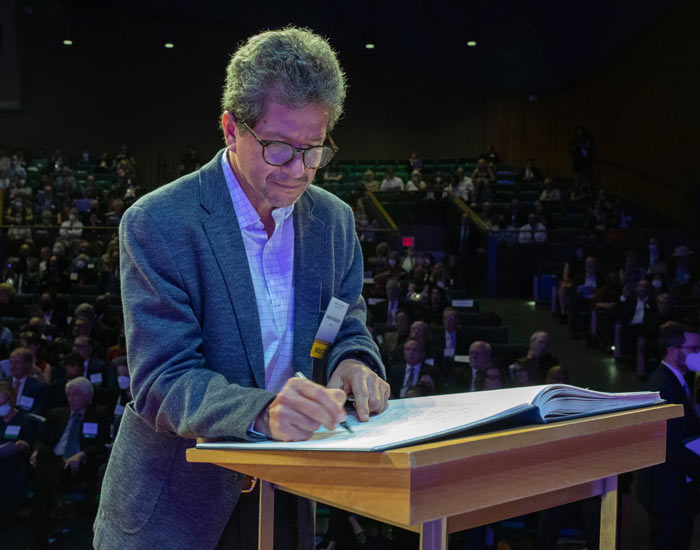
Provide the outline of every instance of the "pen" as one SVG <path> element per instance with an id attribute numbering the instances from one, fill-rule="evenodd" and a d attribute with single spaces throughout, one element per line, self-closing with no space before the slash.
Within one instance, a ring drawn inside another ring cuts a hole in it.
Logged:
<path id="1" fill-rule="evenodd" d="M 350 433 L 354 433 L 347 423 L 347 421 L 344 421 L 339 423 L 342 427 Z M 297 371 L 294 375 L 295 377 L 304 379 L 308 379 L 301 371 Z"/>

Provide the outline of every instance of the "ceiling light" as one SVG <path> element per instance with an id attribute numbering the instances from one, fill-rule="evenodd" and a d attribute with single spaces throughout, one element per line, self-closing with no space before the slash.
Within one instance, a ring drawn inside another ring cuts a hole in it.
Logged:
<path id="1" fill-rule="evenodd" d="M 69 46 L 73 45 L 73 41 L 70 39 L 65 39 L 62 41 L 63 45 Z"/>
<path id="2" fill-rule="evenodd" d="M 366 43 L 365 46 L 366 49 L 373 49 L 375 48 L 375 44 L 371 43 Z"/>
<path id="3" fill-rule="evenodd" d="M 173 42 L 166 42 L 164 45 L 165 48 L 168 49 L 173 49 L 175 47 Z"/>
<path id="4" fill-rule="evenodd" d="M 467 42 L 467 46 L 471 47 L 475 47 L 477 44 L 478 43 L 474 40 L 470 40 Z"/>

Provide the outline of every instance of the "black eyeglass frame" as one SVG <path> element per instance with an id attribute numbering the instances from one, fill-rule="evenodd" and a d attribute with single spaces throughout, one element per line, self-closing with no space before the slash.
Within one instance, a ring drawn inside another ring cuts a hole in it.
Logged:
<path id="1" fill-rule="evenodd" d="M 261 140 L 245 121 L 239 121 L 251 134 L 262 147 L 261 155 L 264 161 L 271 166 L 282 166 L 292 161 L 300 152 L 302 155 L 302 162 L 305 168 L 318 170 L 328 165 L 332 160 L 339 150 L 329 132 L 327 135 L 330 145 L 320 145 L 304 148 L 300 148 L 281 140 Z M 285 162 L 279 164 L 270 162 L 265 157 L 265 149 L 270 145 L 275 143 L 282 144 L 293 150 L 293 155 Z M 306 155 L 311 149 L 324 148 L 330 149 L 332 153 L 327 162 L 317 167 L 311 167 L 306 164 Z"/>

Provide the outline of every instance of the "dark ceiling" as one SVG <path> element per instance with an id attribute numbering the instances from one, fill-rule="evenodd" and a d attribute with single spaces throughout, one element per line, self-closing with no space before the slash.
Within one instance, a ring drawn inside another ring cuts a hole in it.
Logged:
<path id="1" fill-rule="evenodd" d="M 221 33 L 230 29 L 233 36 L 247 36 L 260 30 L 292 24 L 307 26 L 327 36 L 342 56 L 367 56 L 377 63 L 459 84 L 532 93 L 550 91 L 564 87 L 583 75 L 651 25 L 675 4 L 675 0 L 490 0 L 451 2 L 444 0 L 417 0 L 373 2 L 368 0 L 353 1 L 329 0 L 247 1 L 129 0 L 85 1 L 19 0 L 18 4 L 28 16 L 51 19 L 78 32 L 80 26 L 103 14 L 151 20 L 175 37 L 187 26 L 210 28 Z M 364 43 L 372 41 L 376 49 L 365 50 Z M 467 47 L 467 40 L 477 40 L 477 47 Z"/>

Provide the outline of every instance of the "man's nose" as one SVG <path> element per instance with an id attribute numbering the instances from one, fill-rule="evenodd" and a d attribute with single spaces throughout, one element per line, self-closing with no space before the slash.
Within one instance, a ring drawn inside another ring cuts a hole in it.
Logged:
<path id="1" fill-rule="evenodd" d="M 304 175 L 305 167 L 303 163 L 303 155 L 299 152 L 293 159 L 283 166 L 284 172 L 288 174 L 291 178 L 296 179 L 300 178 Z"/>

